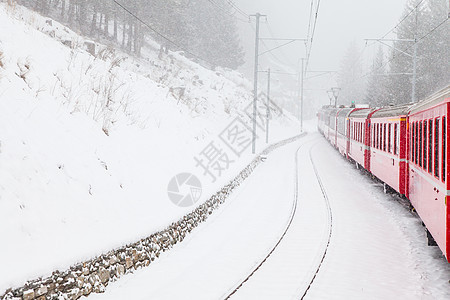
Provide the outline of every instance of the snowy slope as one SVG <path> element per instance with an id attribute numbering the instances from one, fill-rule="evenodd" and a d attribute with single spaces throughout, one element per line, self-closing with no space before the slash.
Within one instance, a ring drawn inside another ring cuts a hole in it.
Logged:
<path id="1" fill-rule="evenodd" d="M 0 294 L 8 287 L 20 285 L 29 279 L 45 275 L 56 269 L 63 269 L 75 263 L 148 235 L 190 211 L 193 207 L 181 208 L 169 202 L 166 191 L 169 180 L 179 172 L 190 172 L 196 174 L 204 185 L 200 202 L 204 201 L 249 162 L 252 156 L 249 149 L 240 157 L 236 157 L 215 183 L 197 167 L 193 158 L 222 132 L 251 99 L 249 83 L 238 74 L 224 70 L 209 71 L 176 54 L 158 59 L 156 52 L 149 48 L 141 60 L 98 44 L 95 57 L 85 51 L 84 39 L 55 21 L 51 22 L 35 13 L 18 6 L 12 12 L 0 3 L 0 48 L 2 67 L 0 67 L 0 266 Z M 271 142 L 296 134 L 299 125 L 286 115 L 279 115 L 271 124 Z M 262 150 L 265 141 L 258 139 L 258 150 Z"/>

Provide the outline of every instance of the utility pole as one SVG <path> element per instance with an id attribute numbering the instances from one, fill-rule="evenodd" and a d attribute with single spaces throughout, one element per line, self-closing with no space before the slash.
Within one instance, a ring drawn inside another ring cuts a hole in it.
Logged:
<path id="1" fill-rule="evenodd" d="M 269 126 L 270 108 L 270 89 L 271 71 L 269 67 L 268 72 L 268 78 L 267 95 L 266 114 L 266 143 L 268 143 L 269 135 Z"/>
<path id="2" fill-rule="evenodd" d="M 302 61 L 301 66 L 301 106 L 300 111 L 301 109 L 300 122 L 300 131 L 303 132 L 303 107 L 304 101 L 303 97 L 304 87 L 304 58 L 302 58 L 301 61 Z"/>
<path id="3" fill-rule="evenodd" d="M 253 110 L 253 121 L 252 142 L 252 154 L 255 154 L 256 146 L 256 119 L 257 101 L 257 97 L 258 97 L 257 93 L 258 69 L 259 47 L 259 30 L 260 16 L 264 16 L 259 13 L 256 13 L 256 15 L 250 15 L 256 18 L 256 27 L 255 48 L 255 55 L 254 76 L 254 89 Z"/>

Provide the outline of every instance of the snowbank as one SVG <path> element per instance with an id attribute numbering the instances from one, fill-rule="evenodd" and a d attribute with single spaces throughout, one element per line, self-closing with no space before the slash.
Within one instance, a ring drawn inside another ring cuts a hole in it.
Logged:
<path id="1" fill-rule="evenodd" d="M 233 156 L 229 166 L 215 182 L 196 165 L 194 158 L 210 143 L 221 143 L 219 136 L 238 115 L 244 124 L 250 125 L 246 116 L 241 113 L 251 100 L 248 82 L 237 73 L 224 70 L 209 71 L 174 53 L 159 60 L 157 54 L 148 50 L 143 59 L 137 59 L 97 43 L 95 55 L 88 54 L 84 39 L 55 21 L 51 22 L 35 13 L 18 6 L 14 11 L 8 11 L 2 2 L 0 10 L 0 48 L 2 67 L 0 67 L 0 242 L 0 292 L 9 287 L 17 286 L 29 279 L 50 274 L 54 269 L 66 269 L 71 265 L 147 236 L 171 223 L 190 211 L 193 207 L 181 208 L 168 201 L 167 184 L 174 175 L 183 172 L 193 173 L 202 181 L 203 191 L 198 203 L 206 201 L 214 191 L 227 182 L 253 158 L 248 147 L 241 156 Z M 271 124 L 271 143 L 296 134 L 299 125 L 288 116 L 277 113 L 274 106 Z M 265 141 L 259 137 L 256 148 L 261 151 Z M 264 137 L 260 128 L 258 134 Z"/>

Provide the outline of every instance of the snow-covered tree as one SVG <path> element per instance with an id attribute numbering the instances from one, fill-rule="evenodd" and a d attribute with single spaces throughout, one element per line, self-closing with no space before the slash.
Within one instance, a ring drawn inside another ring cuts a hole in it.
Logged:
<path id="1" fill-rule="evenodd" d="M 368 80 L 367 88 L 366 92 L 365 101 L 373 107 L 377 107 L 389 104 L 389 98 L 387 94 L 386 87 L 386 81 L 389 80 L 386 73 L 385 69 L 385 63 L 384 52 L 381 46 L 378 49 L 377 53 L 372 65 L 371 69 L 371 73 Z"/>
<path id="2" fill-rule="evenodd" d="M 403 16 L 410 15 L 398 26 L 397 33 L 397 39 L 401 39 L 416 40 L 417 52 L 417 64 L 416 71 L 417 75 L 416 84 L 416 100 L 419 100 L 440 88 L 450 83 L 450 75 L 448 71 L 450 66 L 450 37 L 449 33 L 450 27 L 450 22 L 443 23 L 440 27 L 433 31 L 434 28 L 448 17 L 448 2 L 445 0 L 429 0 L 425 2 L 410 14 L 419 2 L 419 0 L 411 0 L 407 2 Z M 412 101 L 412 82 L 414 43 L 405 41 L 398 41 L 394 43 L 394 48 L 399 50 L 392 50 L 390 56 L 389 72 L 402 75 L 392 76 L 389 81 L 387 88 L 390 96 L 395 103 L 406 103 Z M 408 54 L 401 53 L 402 51 Z"/>
<path id="3" fill-rule="evenodd" d="M 120 5 L 110 0 L 19 0 L 19 4 L 27 6 L 43 14 L 69 25 L 73 30 L 96 39 L 112 41 L 120 45 L 129 52 L 139 55 L 145 36 L 150 36 L 155 40 L 160 43 L 163 48 L 175 51 L 184 51 L 185 55 L 191 58 L 200 58 L 215 66 L 228 67 L 234 69 L 243 64 L 244 53 L 238 37 L 236 23 L 229 1 L 223 0 L 215 0 L 210 2 L 202 0 L 135 0 L 119 1 Z"/>
<path id="4" fill-rule="evenodd" d="M 362 64 L 360 57 L 360 53 L 357 46 L 355 42 L 352 42 L 347 50 L 345 55 L 341 63 L 340 70 L 338 76 L 338 85 L 341 89 L 338 99 L 338 104 L 345 105 L 350 105 L 354 101 L 360 103 L 364 101 L 365 89 L 365 81 L 363 77 Z"/>

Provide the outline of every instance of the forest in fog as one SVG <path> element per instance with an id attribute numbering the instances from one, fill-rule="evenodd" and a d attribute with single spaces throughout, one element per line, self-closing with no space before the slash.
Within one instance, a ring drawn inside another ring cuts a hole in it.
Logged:
<path id="1" fill-rule="evenodd" d="M 148 36 L 160 43 L 164 50 L 183 51 L 185 56 L 211 67 L 220 66 L 235 69 L 243 64 L 244 53 L 240 43 L 235 20 L 231 14 L 232 7 L 227 4 L 225 0 L 214 0 L 215 10 L 210 2 L 202 0 L 115 0 L 17 0 L 18 3 L 61 22 L 80 34 L 106 42 L 107 41 L 121 47 L 130 53 L 140 54 Z"/>

